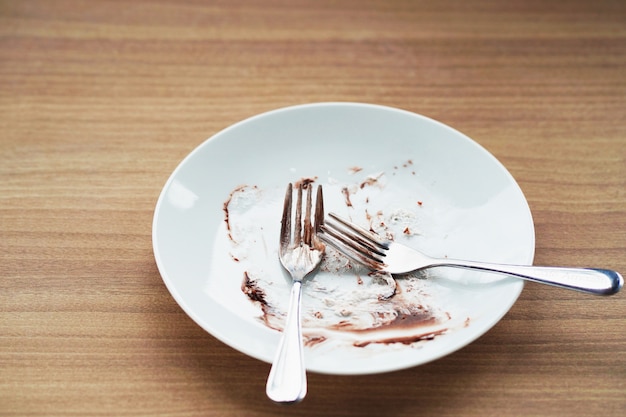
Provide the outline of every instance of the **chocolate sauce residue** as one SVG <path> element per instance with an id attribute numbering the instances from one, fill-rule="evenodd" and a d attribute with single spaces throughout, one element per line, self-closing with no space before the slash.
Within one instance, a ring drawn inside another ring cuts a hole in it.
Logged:
<path id="1" fill-rule="evenodd" d="M 403 337 L 388 338 L 384 339 L 374 340 L 370 340 L 352 343 L 354 347 L 365 347 L 373 343 L 380 344 L 386 344 L 401 343 L 407 345 L 417 342 L 427 340 L 433 340 L 435 337 L 444 333 L 449 329 L 444 328 L 434 331 L 428 332 L 420 334 Z"/>
<path id="2" fill-rule="evenodd" d="M 372 186 L 377 184 L 379 179 L 383 174 L 383 173 L 378 174 L 380 175 L 374 176 L 368 176 L 365 180 L 360 183 L 359 188 L 363 189 L 366 186 Z"/>
<path id="3" fill-rule="evenodd" d="M 313 177 L 308 177 L 302 178 L 294 183 L 294 188 L 299 188 L 300 186 L 304 189 L 306 189 L 308 185 L 313 183 L 317 180 L 317 176 Z"/>
<path id="4" fill-rule="evenodd" d="M 345 203 L 347 207 L 353 207 L 350 197 L 350 192 L 348 188 L 349 187 L 343 187 L 341 190 L 342 194 L 344 195 Z"/>
<path id="5" fill-rule="evenodd" d="M 304 336 L 304 340 L 303 342 L 305 346 L 310 347 L 317 345 L 326 341 L 326 337 L 322 336 Z"/>
<path id="6" fill-rule="evenodd" d="M 248 272 L 244 272 L 244 277 L 241 288 L 242 292 L 247 295 L 249 299 L 260 304 L 261 309 L 263 313 L 262 320 L 266 326 L 272 329 L 282 331 L 282 329 L 270 323 L 270 319 L 275 313 L 273 308 L 266 300 L 266 293 L 260 288 L 259 288 L 256 280 L 250 278 Z"/>
<path id="7" fill-rule="evenodd" d="M 231 241 L 235 242 L 232 236 L 231 230 L 229 210 L 229 206 L 235 194 L 242 191 L 249 186 L 245 185 L 240 185 L 233 189 L 230 193 L 227 199 L 223 204 L 224 220 L 226 224 L 227 232 L 228 236 Z M 258 188 L 255 185 L 254 188 Z"/>
<path id="8" fill-rule="evenodd" d="M 385 325 L 385 330 L 413 328 L 426 325 L 432 325 L 437 323 L 437 319 L 430 314 L 430 313 L 419 306 L 409 313 L 399 312 L 395 319 L 389 323 Z"/>
<path id="9" fill-rule="evenodd" d="M 429 327 L 437 325 L 441 321 L 425 307 L 420 305 L 397 307 L 395 317 L 372 327 L 364 328 L 354 328 L 352 322 L 348 319 L 340 321 L 329 329 L 345 332 L 371 336 L 363 340 L 354 342 L 352 346 L 359 347 L 363 347 L 373 344 L 390 344 L 399 343 L 407 345 L 422 341 L 431 340 L 447 331 L 447 328 L 441 328 L 433 330 L 424 331 L 419 328 Z M 396 336 L 400 331 L 404 336 L 397 336 L 386 337 L 389 333 L 395 331 Z M 385 313 L 378 313 L 377 319 L 385 319 Z M 447 314 L 449 320 L 449 314 Z"/>
<path id="10" fill-rule="evenodd" d="M 364 169 L 358 166 L 354 166 L 352 167 L 351 167 L 347 170 L 352 174 L 354 174 L 363 170 Z"/>
<path id="11" fill-rule="evenodd" d="M 351 322 L 347 320 L 342 320 L 330 327 L 332 330 L 336 330 L 349 331 L 356 332 L 360 330 L 356 329 L 355 329 L 351 326 L 353 326 Z"/>
<path id="12" fill-rule="evenodd" d="M 350 320 L 343 320 L 328 328 L 334 330 L 339 330 L 359 334 L 374 334 L 380 331 L 406 330 L 417 329 L 421 327 L 434 325 L 438 323 L 438 319 L 434 316 L 426 309 L 421 306 L 413 306 L 408 310 L 396 310 L 396 316 L 392 319 L 375 326 L 366 328 L 355 328 Z M 384 319 L 381 314 L 371 313 L 379 319 Z"/>
<path id="13" fill-rule="evenodd" d="M 269 306 L 265 298 L 266 297 L 265 293 L 262 289 L 258 287 L 256 280 L 251 279 L 247 271 L 244 274 L 244 279 L 242 283 L 241 290 L 245 294 L 253 301 L 259 302 L 263 306 Z"/>

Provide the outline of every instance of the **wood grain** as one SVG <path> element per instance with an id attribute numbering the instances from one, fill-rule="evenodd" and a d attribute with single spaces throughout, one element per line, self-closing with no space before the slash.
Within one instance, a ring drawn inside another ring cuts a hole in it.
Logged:
<path id="1" fill-rule="evenodd" d="M 209 136 L 239 120 L 276 107 L 319 101 L 360 101 L 395 106 L 433 117 L 466 133 L 494 154 L 516 178 L 529 201 L 536 227 L 536 263 L 607 267 L 626 273 L 626 2 L 605 0 L 540 1 L 536 0 L 439 2 L 391 0 L 140 1 L 0 1 L 0 416 L 240 416 L 301 415 L 370 416 L 623 416 L 626 412 L 626 297 L 599 298 L 528 284 L 518 302 L 499 324 L 475 343 L 445 358 L 417 368 L 381 375 L 346 377 L 310 374 L 309 396 L 295 408 L 276 407 L 265 398 L 264 385 L 269 366 L 230 349 L 195 325 L 175 303 L 160 279 L 151 250 L 151 223 L 156 198 L 170 173 L 185 155 Z"/>

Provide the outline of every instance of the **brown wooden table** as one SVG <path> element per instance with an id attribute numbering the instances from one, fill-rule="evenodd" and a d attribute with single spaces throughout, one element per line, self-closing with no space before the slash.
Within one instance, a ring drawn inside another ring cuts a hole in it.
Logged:
<path id="1" fill-rule="evenodd" d="M 443 359 L 416 368 L 380 375 L 344 377 L 310 374 L 308 398 L 296 407 L 279 407 L 267 400 L 263 391 L 269 365 L 250 358 L 217 341 L 186 316 L 167 291 L 156 268 L 151 245 L 151 223 L 156 200 L 165 181 L 183 157 L 212 134 L 244 118 L 281 106 L 320 101 L 357 101 L 395 106 L 429 116 L 461 130 L 492 152 L 514 174 L 529 202 L 536 226 L 536 264 L 607 267 L 626 273 L 626 1 L 595 0 L 551 2 L 538 0 L 472 1 L 242 1 L 0 1 L 0 416 L 332 416 L 626 416 L 626 295 L 598 298 L 529 283 L 508 315 L 478 341 Z"/>

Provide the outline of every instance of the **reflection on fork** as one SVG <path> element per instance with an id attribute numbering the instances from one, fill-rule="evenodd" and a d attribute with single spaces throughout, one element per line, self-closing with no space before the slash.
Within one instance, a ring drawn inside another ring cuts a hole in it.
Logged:
<path id="1" fill-rule="evenodd" d="M 293 282 L 286 322 L 278 349 L 267 381 L 266 390 L 267 396 L 275 402 L 284 403 L 293 403 L 301 401 L 306 394 L 307 388 L 306 372 L 303 357 L 303 349 L 300 316 L 300 304 L 302 283 L 303 279 L 319 265 L 323 257 L 325 246 L 318 238 L 317 233 L 323 224 L 324 218 L 322 187 L 318 185 L 315 207 L 314 222 L 311 221 L 312 211 L 312 184 L 305 182 L 297 185 L 296 190 L 297 195 L 294 226 L 292 231 L 292 211 L 293 187 L 291 183 L 288 185 L 285 197 L 281 225 L 280 238 L 279 257 L 283 266 L 291 275 Z M 304 219 L 302 218 L 303 190 L 306 190 L 306 203 Z"/>
<path id="2" fill-rule="evenodd" d="M 509 265 L 460 260 L 432 258 L 416 250 L 395 242 L 382 239 L 377 235 L 330 212 L 329 219 L 321 227 L 320 238 L 350 258 L 372 269 L 397 274 L 401 274 L 426 268 L 444 266 L 478 270 L 489 272 L 506 274 L 531 281 L 598 295 L 609 295 L 617 293 L 623 285 L 623 277 L 614 270 L 591 268 L 574 268 Z"/>

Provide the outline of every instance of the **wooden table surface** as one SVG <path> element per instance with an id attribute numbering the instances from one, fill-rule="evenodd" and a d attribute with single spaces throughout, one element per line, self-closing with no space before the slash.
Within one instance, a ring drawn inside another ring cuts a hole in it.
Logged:
<path id="1" fill-rule="evenodd" d="M 279 107 L 318 101 L 357 101 L 395 106 L 435 118 L 467 134 L 495 155 L 520 183 L 536 221 L 536 264 L 607 267 L 626 274 L 626 2 L 598 0 L 563 1 L 523 0 L 501 1 L 322 0 L 204 1 L 143 0 L 133 1 L 2 1 L 0 5 L 0 410 L 1 416 L 365 416 L 626 416 L 626 294 L 600 298 L 529 283 L 506 317 L 479 340 L 450 356 L 416 368 L 379 375 L 359 376 L 309 375 L 309 394 L 301 405 L 278 407 L 265 398 L 264 387 L 269 366 L 221 343 L 189 319 L 167 291 L 157 269 L 151 247 L 151 224 L 156 200 L 170 173 L 192 149 L 220 130 L 244 118 Z"/>

